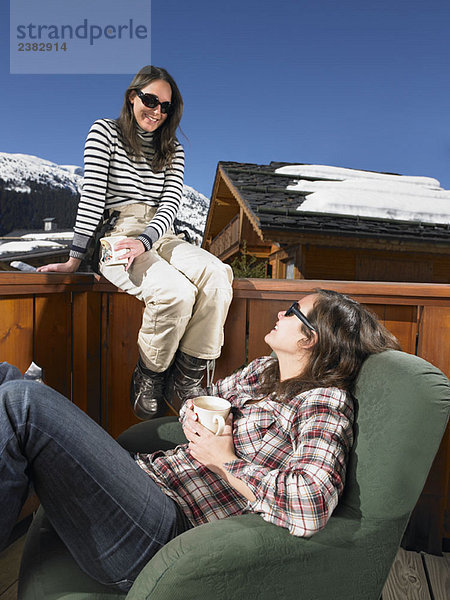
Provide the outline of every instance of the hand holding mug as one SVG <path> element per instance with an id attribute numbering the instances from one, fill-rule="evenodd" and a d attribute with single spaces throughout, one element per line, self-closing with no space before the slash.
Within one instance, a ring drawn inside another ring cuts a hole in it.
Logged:
<path id="1" fill-rule="evenodd" d="M 193 399 L 193 412 L 197 415 L 199 422 L 216 435 L 222 435 L 225 427 L 225 421 L 230 413 L 231 405 L 228 401 L 218 397 L 210 396 L 201 396 Z"/>
<path id="2" fill-rule="evenodd" d="M 144 253 L 146 251 L 142 241 L 124 236 L 108 236 L 100 240 L 102 253 L 101 254 L 101 258 L 103 265 L 110 266 L 124 264 L 126 272 L 130 268 L 135 258 Z"/>
<path id="3" fill-rule="evenodd" d="M 224 426 L 222 434 L 216 432 L 221 430 L 221 420 L 218 418 L 213 419 L 210 423 L 213 432 L 200 422 L 196 409 L 199 413 L 205 410 L 212 410 L 195 406 L 196 399 L 187 401 L 186 418 L 184 425 L 184 432 L 189 442 L 189 450 L 191 455 L 199 462 L 214 472 L 222 476 L 224 475 L 224 463 L 232 461 L 237 458 L 235 452 L 233 438 L 233 418 L 229 408 L 221 408 L 229 413 L 226 418 L 222 415 L 217 415 L 217 417 L 221 416 L 224 421 Z"/>

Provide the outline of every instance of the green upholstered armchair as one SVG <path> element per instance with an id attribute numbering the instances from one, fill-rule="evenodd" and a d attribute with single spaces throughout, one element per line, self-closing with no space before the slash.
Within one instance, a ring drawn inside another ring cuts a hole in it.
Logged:
<path id="1" fill-rule="evenodd" d="M 344 495 L 325 528 L 309 539 L 292 537 L 286 530 L 265 522 L 260 516 L 253 514 L 239 516 L 200 526 L 182 534 L 168 544 L 146 565 L 127 596 L 127 600 L 191 600 L 201 598 L 213 600 L 274 600 L 326 600 L 378 600 L 398 548 L 410 514 L 419 496 L 448 421 L 450 406 L 450 388 L 448 379 L 437 369 L 420 358 L 397 351 L 388 351 L 369 358 L 361 369 L 356 392 L 357 403 L 356 438 L 350 459 Z M 102 587 L 81 572 L 40 512 L 30 529 L 23 558 L 19 586 L 19 599 L 73 600 L 88 599 L 103 600 L 125 596 Z M 167 417 L 133 426 L 118 439 L 129 450 L 151 451 L 172 446 L 185 440 L 181 428 L 175 418 Z"/>

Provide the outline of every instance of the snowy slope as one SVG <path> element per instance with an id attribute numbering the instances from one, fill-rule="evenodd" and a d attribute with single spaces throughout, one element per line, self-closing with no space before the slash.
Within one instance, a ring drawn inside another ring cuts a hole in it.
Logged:
<path id="1" fill-rule="evenodd" d="M 61 166 L 46 160 L 31 155 L 21 154 L 10 154 L 1 152 L 0 155 L 0 178 L 4 183 L 4 188 L 8 191 L 13 191 L 31 193 L 30 182 L 46 186 L 70 189 L 74 194 L 78 194 L 81 186 L 82 178 L 79 171 L 79 167 L 71 166 Z"/>
<path id="2" fill-rule="evenodd" d="M 183 190 L 183 197 L 178 216 L 175 222 L 176 231 L 187 231 L 191 240 L 200 245 L 202 241 L 209 205 L 209 199 L 191 187 L 184 185 Z"/>
<path id="3" fill-rule="evenodd" d="M 450 191 L 442 189 L 438 180 L 427 177 L 418 177 L 387 174 L 320 165 L 289 165 L 277 169 L 276 173 L 293 176 L 298 180 L 285 189 L 309 193 L 297 210 L 301 212 L 323 213 L 439 224 L 450 224 Z"/>

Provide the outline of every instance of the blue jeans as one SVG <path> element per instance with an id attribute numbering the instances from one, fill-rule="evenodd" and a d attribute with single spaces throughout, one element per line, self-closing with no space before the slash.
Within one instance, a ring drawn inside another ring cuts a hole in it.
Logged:
<path id="1" fill-rule="evenodd" d="M 99 582 L 127 591 L 145 564 L 161 547 L 178 534 L 176 506 L 135 462 L 130 454 L 84 413 L 68 400 L 47 386 L 30 381 L 16 380 L 0 384 L 0 550 L 7 540 L 32 485 L 51 523 L 82 569 Z"/>

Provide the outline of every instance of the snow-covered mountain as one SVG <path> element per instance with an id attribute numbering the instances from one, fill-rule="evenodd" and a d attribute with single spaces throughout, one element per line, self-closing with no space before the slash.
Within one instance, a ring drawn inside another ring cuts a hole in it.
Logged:
<path id="1" fill-rule="evenodd" d="M 175 220 L 175 228 L 177 232 L 187 231 L 191 241 L 194 241 L 197 245 L 201 244 L 203 237 L 209 205 L 210 202 L 208 198 L 191 187 L 183 185 L 183 199 L 178 216 Z"/>
<path id="2" fill-rule="evenodd" d="M 32 189 L 31 184 L 36 184 L 58 188 L 68 189 L 74 194 L 78 194 L 81 188 L 82 176 L 82 169 L 75 166 L 61 166 L 49 161 L 31 155 L 21 154 L 10 154 L 1 152 L 0 155 L 0 179 L 5 190 L 20 192 L 31 193 Z"/>
<path id="3" fill-rule="evenodd" d="M 35 229 L 41 227 L 42 218 L 55 217 L 59 227 L 71 227 L 74 222 L 74 213 L 81 189 L 83 169 L 75 165 L 60 165 L 31 155 L 0 153 L 0 195 L 2 206 L 0 214 L 0 232 L 7 233 L 12 229 Z M 192 188 L 184 185 L 182 205 L 175 226 L 177 231 L 186 231 L 193 242 L 201 244 L 209 203 L 207 198 Z M 53 208 L 54 212 L 59 208 L 64 213 L 63 220 L 56 214 L 45 214 Z M 61 202 L 69 205 L 68 209 L 56 206 L 61 195 Z M 48 202 L 48 197 L 52 197 L 52 202 Z M 27 214 L 25 207 L 31 212 Z"/>

